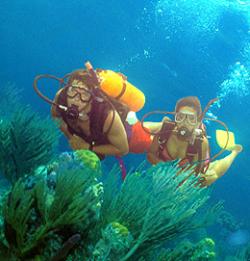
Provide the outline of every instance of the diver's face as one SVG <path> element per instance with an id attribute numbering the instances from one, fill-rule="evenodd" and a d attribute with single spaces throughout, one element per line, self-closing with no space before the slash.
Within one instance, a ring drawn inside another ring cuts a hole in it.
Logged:
<path id="1" fill-rule="evenodd" d="M 193 132 L 196 127 L 197 129 L 198 123 L 199 125 L 198 120 L 197 113 L 192 107 L 184 106 L 179 109 L 175 116 L 175 121 L 178 129 L 184 128 L 188 129 L 191 132 Z"/>
<path id="2" fill-rule="evenodd" d="M 82 108 L 84 107 L 90 102 L 91 98 L 91 94 L 89 90 L 89 89 L 84 82 L 77 80 L 73 80 L 73 81 L 69 87 L 67 92 L 68 104 L 69 106 L 73 104 L 74 105 L 79 106 L 77 107 Z"/>

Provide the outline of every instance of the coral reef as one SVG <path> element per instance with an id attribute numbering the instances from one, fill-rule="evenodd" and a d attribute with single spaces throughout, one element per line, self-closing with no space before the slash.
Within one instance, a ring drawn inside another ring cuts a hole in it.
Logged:
<path id="1" fill-rule="evenodd" d="M 0 198 L 0 252 L 1 260 L 35 260 L 44 261 L 81 260 L 92 261 L 105 260 L 109 261 L 116 260 L 124 261 L 129 260 L 155 260 L 154 252 L 171 243 L 178 238 L 185 236 L 196 229 L 205 226 L 215 217 L 220 210 L 220 204 L 204 212 L 204 207 L 209 197 L 210 190 L 194 186 L 198 177 L 191 175 L 192 169 L 180 172 L 178 162 L 162 163 L 147 169 L 143 163 L 134 172 L 130 171 L 122 183 L 120 170 L 118 166 L 114 166 L 107 175 L 103 175 L 100 162 L 96 155 L 89 151 L 66 152 L 56 157 L 54 151 L 57 141 L 57 130 L 46 120 L 42 120 L 28 108 L 17 106 L 18 110 L 14 110 L 11 114 L 2 117 L 0 125 L 0 171 L 12 184 Z M 199 252 L 197 247 L 197 252 L 192 250 L 192 254 L 198 256 Z"/>
<path id="2" fill-rule="evenodd" d="M 195 244 L 194 244 L 187 240 L 185 240 L 178 245 L 175 249 L 171 250 L 171 249 L 163 251 L 158 257 L 158 261 L 181 261 L 185 260 L 196 261 L 211 261 L 216 260 L 215 248 L 215 244 L 213 240 L 210 238 L 205 238 L 199 242 Z"/>
<path id="3" fill-rule="evenodd" d="M 59 136 L 59 133 L 56 127 L 50 119 L 41 119 L 38 114 L 31 109 L 31 107 L 22 103 L 22 90 L 13 84 L 8 83 L 8 84 L 0 89 L 0 101 L 1 105 L 4 109 L 0 111 L 0 172 L 4 177 L 8 179 L 11 184 L 14 184 L 21 176 L 28 175 L 37 167 L 42 164 L 46 164 L 53 159 Z"/>
<path id="4" fill-rule="evenodd" d="M 115 260 L 119 257 L 124 256 L 129 249 L 133 241 L 133 238 L 127 228 L 117 222 L 114 222 L 110 224 L 102 231 L 102 237 L 97 243 L 93 252 L 93 256 L 94 260 L 99 261 L 105 260 L 110 261 Z"/>
<path id="5" fill-rule="evenodd" d="M 139 168 L 135 173 L 129 174 L 120 189 L 110 192 L 111 188 L 110 184 L 104 182 L 104 208 L 101 213 L 103 225 L 108 224 L 115 221 L 124 226 L 129 230 L 134 239 L 130 249 L 125 256 L 119 258 L 122 260 L 137 260 L 143 256 L 147 256 L 152 250 L 161 246 L 163 242 L 168 242 L 180 236 L 183 236 L 195 229 L 202 226 L 213 216 L 218 215 L 214 212 L 220 211 L 220 208 L 211 209 L 210 215 L 205 214 L 201 217 L 197 215 L 197 210 L 202 207 L 208 198 L 209 191 L 193 187 L 197 177 L 193 176 L 187 179 L 190 175 L 190 170 L 176 177 L 179 170 L 177 161 L 170 163 L 163 163 L 145 170 Z M 116 187 L 111 181 L 112 187 Z"/>
<path id="6" fill-rule="evenodd" d="M 82 164 L 76 163 L 57 172 L 54 188 L 48 185 L 51 184 L 49 173 L 45 176 L 43 171 L 33 176 L 31 181 L 30 177 L 25 179 L 19 179 L 13 187 L 7 198 L 5 200 L 3 208 L 4 223 L 4 232 L 7 243 L 6 246 L 15 257 L 23 259 L 38 253 L 43 252 L 46 241 L 51 237 L 52 233 L 59 234 L 64 232 L 67 227 L 68 232 L 62 237 L 66 238 L 65 242 L 61 242 L 63 245 L 53 254 L 61 256 L 67 256 L 67 251 L 69 251 L 80 236 L 76 236 L 77 231 L 74 231 L 74 226 L 81 225 L 81 230 L 86 231 L 93 221 L 98 218 L 98 213 L 100 209 L 101 196 L 102 192 L 101 186 L 95 178 L 94 173 L 87 169 L 83 169 Z M 57 260 L 55 256 L 53 260 Z"/>
<path id="7" fill-rule="evenodd" d="M 166 163 L 147 169 L 142 165 L 134 172 L 129 173 L 124 182 L 119 183 L 119 167 L 114 167 L 101 184 L 96 177 L 100 176 L 100 169 L 90 168 L 84 164 L 81 159 L 77 159 L 73 153 L 63 153 L 56 161 L 46 166 L 41 166 L 31 175 L 18 180 L 7 195 L 2 199 L 3 205 L 3 236 L 0 246 L 0 254 L 14 260 L 92 260 L 154 260 L 150 257 L 154 251 L 178 238 L 186 235 L 198 227 L 202 227 L 211 216 L 216 216 L 216 207 L 207 218 L 207 213 L 198 210 L 204 205 L 208 198 L 209 190 L 203 189 L 193 186 L 197 178 L 196 176 L 186 179 L 190 174 L 190 170 L 178 176 L 175 174 L 179 171 L 178 162 Z M 196 247 L 197 252 L 191 251 L 193 256 L 203 251 Z"/>
<path id="8" fill-rule="evenodd" d="M 83 162 L 84 166 L 88 167 L 97 171 L 98 170 L 100 170 L 101 166 L 100 160 L 99 160 L 98 156 L 94 153 L 88 150 L 78 150 L 74 152 L 74 156 L 77 157 L 75 158 Z"/>
<path id="9" fill-rule="evenodd" d="M 20 107 L 19 110 L 13 113 L 10 118 L 3 119 L 0 124 L 0 171 L 13 185 L 18 179 L 18 178 L 24 175 L 29 175 L 38 166 L 50 162 L 54 155 L 57 143 L 58 133 L 54 125 L 48 120 L 43 120 L 35 113 L 31 109 Z"/>
<path id="10" fill-rule="evenodd" d="M 14 83 L 9 82 L 2 86 L 1 85 L 0 92 L 0 102 L 2 110 L 1 108 L 0 112 L 0 119 L 8 119 L 12 114 L 20 109 L 21 106 L 23 106 L 22 101 L 22 97 L 23 89 L 17 87 Z"/>
<path id="11" fill-rule="evenodd" d="M 224 228 L 228 231 L 232 232 L 236 231 L 242 227 L 243 225 L 243 223 L 236 220 L 234 216 L 230 213 L 226 211 L 222 211 L 220 215 L 217 220 L 218 223 Z"/>

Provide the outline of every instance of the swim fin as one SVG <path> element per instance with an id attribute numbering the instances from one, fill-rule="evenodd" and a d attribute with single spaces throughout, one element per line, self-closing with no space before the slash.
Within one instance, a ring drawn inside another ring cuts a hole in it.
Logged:
<path id="1" fill-rule="evenodd" d="M 235 147 L 235 137 L 233 132 L 229 132 L 222 130 L 216 130 L 216 139 L 217 143 L 222 149 L 231 150 Z M 228 142 L 227 144 L 227 140 L 228 138 Z M 226 149 L 225 147 L 226 145 Z"/>

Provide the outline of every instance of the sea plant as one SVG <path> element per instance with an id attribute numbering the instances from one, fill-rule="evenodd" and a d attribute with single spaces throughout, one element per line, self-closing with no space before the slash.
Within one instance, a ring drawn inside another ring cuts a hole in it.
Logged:
<path id="1" fill-rule="evenodd" d="M 191 169 L 183 171 L 181 175 L 177 175 L 180 171 L 178 162 L 158 164 L 146 170 L 141 167 L 134 172 L 129 174 L 120 188 L 116 193 L 110 193 L 110 177 L 108 182 L 104 183 L 104 201 L 101 218 L 103 225 L 108 223 L 117 222 L 128 229 L 134 239 L 130 248 L 125 255 L 119 257 L 119 260 L 137 260 L 147 255 L 153 250 L 160 247 L 163 243 L 167 243 L 181 236 L 185 236 L 195 229 L 203 226 L 221 209 L 218 206 L 212 209 L 216 212 L 207 215 L 207 211 L 203 212 L 199 211 L 209 198 L 209 190 L 195 186 L 198 178 L 194 175 L 190 175 L 193 170 Z"/>
<path id="2" fill-rule="evenodd" d="M 31 174 L 34 169 L 42 164 L 46 164 L 52 160 L 55 152 L 56 146 L 58 142 L 58 132 L 55 126 L 51 120 L 47 119 L 44 120 L 39 117 L 37 113 L 33 112 L 29 107 L 20 106 L 18 110 L 14 112 L 9 118 L 4 118 L 0 123 L 0 172 L 13 184 L 22 176 Z"/>
<path id="3" fill-rule="evenodd" d="M 72 242 L 76 243 L 80 240 L 81 236 L 78 232 L 77 226 L 80 225 L 82 231 L 86 231 L 94 220 L 98 219 L 101 201 L 102 187 L 95 178 L 95 172 L 88 168 L 84 168 L 82 164 L 76 163 L 68 167 L 58 170 L 54 186 L 49 180 L 49 174 L 45 175 L 43 171 L 27 178 L 22 178 L 17 181 L 6 199 L 3 207 L 4 227 L 4 231 L 6 242 L 5 247 L 8 251 L 3 251 L 3 254 L 11 253 L 12 258 L 17 258 L 21 260 L 25 260 L 41 253 L 46 249 L 46 243 L 50 242 L 51 238 L 55 238 L 55 235 L 60 235 L 62 245 L 54 254 L 54 260 L 56 260 L 56 256 L 67 255 Z"/>
<path id="4" fill-rule="evenodd" d="M 212 261 L 216 260 L 215 246 L 215 242 L 210 238 L 204 238 L 197 243 L 193 243 L 190 241 L 186 239 L 181 242 L 173 249 L 163 250 L 159 256 L 158 255 L 157 261 L 181 261 L 185 260 L 196 261 Z"/>
<path id="5" fill-rule="evenodd" d="M 163 163 L 146 169 L 143 164 L 134 171 L 129 172 L 125 180 L 121 184 L 119 168 L 115 166 L 103 180 L 103 185 L 98 180 L 100 173 L 100 168 L 92 168 L 90 163 L 70 153 L 64 153 L 57 162 L 44 166 L 40 166 L 32 175 L 19 179 L 5 198 L 3 207 L 4 229 L 4 238 L 0 245 L 0 254 L 7 256 L 13 260 L 65 260 L 69 261 L 74 260 L 94 261 L 103 260 L 109 261 L 114 260 L 152 260 L 152 253 L 180 238 L 187 235 L 194 230 L 203 226 L 214 217 L 220 209 L 220 205 L 209 209 L 209 214 L 202 208 L 208 200 L 210 191 L 195 185 L 199 177 L 191 175 L 192 169 L 185 170 L 180 174 L 179 162 Z"/>

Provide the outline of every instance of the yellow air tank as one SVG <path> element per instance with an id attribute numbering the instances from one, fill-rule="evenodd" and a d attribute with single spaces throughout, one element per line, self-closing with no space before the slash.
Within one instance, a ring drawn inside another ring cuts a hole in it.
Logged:
<path id="1" fill-rule="evenodd" d="M 127 81 L 126 77 L 121 74 L 115 72 L 110 70 L 99 70 L 97 75 L 101 78 L 101 82 L 100 86 L 103 91 L 108 95 L 118 100 L 126 105 L 131 109 L 129 110 L 136 112 L 143 108 L 143 107 L 145 103 L 145 97 L 143 93 L 137 88 L 133 85 Z"/>

